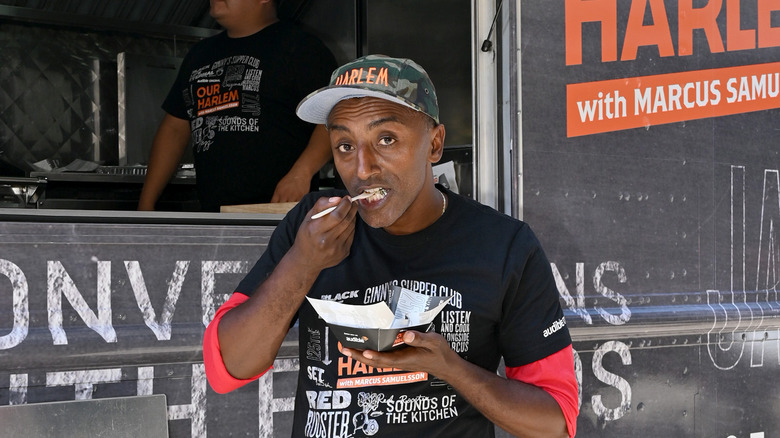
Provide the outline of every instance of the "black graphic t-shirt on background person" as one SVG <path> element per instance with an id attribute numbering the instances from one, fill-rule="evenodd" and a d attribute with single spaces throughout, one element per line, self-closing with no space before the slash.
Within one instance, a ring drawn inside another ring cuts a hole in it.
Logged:
<path id="1" fill-rule="evenodd" d="M 296 105 L 309 93 L 327 84 L 336 64 L 333 55 L 319 40 L 286 22 L 277 22 L 252 35 L 242 38 L 228 38 L 225 32 L 198 42 L 184 58 L 178 76 L 163 105 L 163 109 L 171 115 L 190 121 L 199 195 L 203 211 L 218 211 L 220 205 L 269 202 L 278 181 L 287 173 L 306 146 L 315 125 L 301 121 L 295 114 Z"/>

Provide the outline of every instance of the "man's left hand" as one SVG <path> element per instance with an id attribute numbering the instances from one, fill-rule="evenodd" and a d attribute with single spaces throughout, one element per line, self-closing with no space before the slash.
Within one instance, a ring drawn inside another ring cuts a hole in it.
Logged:
<path id="1" fill-rule="evenodd" d="M 434 332 L 424 333 L 416 331 L 406 331 L 403 337 L 407 347 L 387 352 L 380 352 L 369 350 L 359 350 L 342 347 L 342 353 L 369 366 L 377 368 L 394 368 L 409 371 L 424 371 L 446 381 L 448 372 L 452 372 L 454 363 L 462 359 L 451 348 L 442 335 Z"/>
<path id="2" fill-rule="evenodd" d="M 306 194 L 310 191 L 311 177 L 296 175 L 290 172 L 281 179 L 277 184 L 271 200 L 272 203 L 283 202 L 298 202 Z"/>

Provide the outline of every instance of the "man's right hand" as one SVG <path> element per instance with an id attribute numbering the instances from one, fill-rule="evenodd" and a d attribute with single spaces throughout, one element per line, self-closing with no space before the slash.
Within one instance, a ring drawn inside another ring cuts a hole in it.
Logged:
<path id="1" fill-rule="evenodd" d="M 228 372 L 236 378 L 246 379 L 259 374 L 271 366 L 285 337 L 291 322 L 309 290 L 323 269 L 337 265 L 348 255 L 354 238 L 355 220 L 358 208 L 348 197 L 323 198 L 318 200 L 301 223 L 292 246 L 282 258 L 271 273 L 258 287 L 247 301 L 225 313 L 219 324 L 218 336 L 223 362 Z M 338 207 L 329 214 L 317 219 L 311 219 L 312 215 L 334 205 Z"/>
<path id="2" fill-rule="evenodd" d="M 336 265 L 349 255 L 354 236 L 355 220 L 358 208 L 346 195 L 345 197 L 320 198 L 307 214 L 298 231 L 291 251 L 297 262 L 317 272 Z M 338 205 L 336 209 L 324 216 L 316 219 L 311 219 L 311 216 L 334 205 Z"/>

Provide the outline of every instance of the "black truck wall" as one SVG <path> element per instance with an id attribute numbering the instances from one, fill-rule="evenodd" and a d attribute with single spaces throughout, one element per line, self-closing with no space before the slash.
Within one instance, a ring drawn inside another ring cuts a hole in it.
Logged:
<path id="1" fill-rule="evenodd" d="M 522 89 L 523 218 L 536 230 L 552 264 L 574 339 L 581 386 L 581 411 L 577 436 L 652 436 L 754 438 L 780 435 L 780 401 L 774 383 L 780 374 L 778 275 L 778 241 L 776 233 L 780 212 L 780 3 L 763 1 L 566 0 L 562 1 L 521 1 L 519 18 Z"/>
<path id="2" fill-rule="evenodd" d="M 63 217 L 56 222 L 0 221 L 0 410 L 7 405 L 29 405 L 54 401 L 91 400 L 165 394 L 170 437 L 241 436 L 289 436 L 297 363 L 297 330 L 293 330 L 286 344 L 275 362 L 275 371 L 228 395 L 217 395 L 208 385 L 203 368 L 202 339 L 204 328 L 263 251 L 274 226 L 231 225 L 143 224 L 128 218 L 121 223 L 109 223 L 99 218 L 90 223 Z M 38 424 L 47 422 L 46 418 L 32 418 Z M 123 436 L 124 430 L 115 430 L 116 436 Z"/>

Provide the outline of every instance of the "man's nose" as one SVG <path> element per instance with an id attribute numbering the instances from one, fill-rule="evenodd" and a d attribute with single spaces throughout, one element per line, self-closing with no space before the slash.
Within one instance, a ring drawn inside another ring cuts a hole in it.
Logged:
<path id="1" fill-rule="evenodd" d="M 378 173 L 379 169 L 378 167 L 376 154 L 372 147 L 368 145 L 359 145 L 357 152 L 357 176 L 362 180 L 366 180 Z"/>

